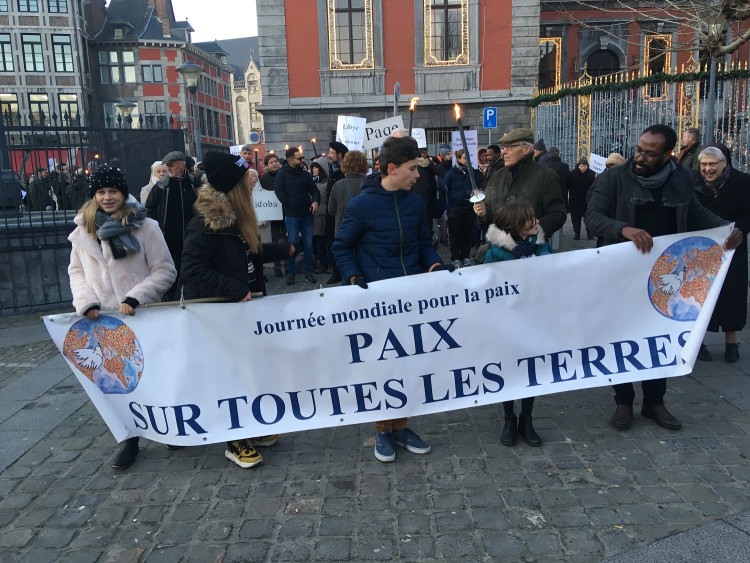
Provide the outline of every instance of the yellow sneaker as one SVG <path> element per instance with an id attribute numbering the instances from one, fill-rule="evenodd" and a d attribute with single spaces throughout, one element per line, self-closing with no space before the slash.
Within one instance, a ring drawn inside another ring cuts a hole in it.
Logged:
<path id="1" fill-rule="evenodd" d="M 225 452 L 225 457 L 233 462 L 243 468 L 248 468 L 256 465 L 262 462 L 262 457 L 255 449 L 249 439 L 245 439 L 228 442 Z"/>
<path id="2" fill-rule="evenodd" d="M 252 443 L 257 447 L 266 447 L 274 445 L 279 439 L 279 434 L 273 434 L 275 435 L 270 435 L 251 438 Z"/>

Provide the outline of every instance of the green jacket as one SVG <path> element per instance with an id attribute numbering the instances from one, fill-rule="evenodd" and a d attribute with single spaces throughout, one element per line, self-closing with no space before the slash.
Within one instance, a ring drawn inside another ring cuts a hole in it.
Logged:
<path id="1" fill-rule="evenodd" d="M 681 158 L 678 163 L 695 171 L 699 171 L 700 165 L 698 158 L 699 153 L 705 148 L 699 143 L 697 143 L 680 155 Z"/>
<path id="2" fill-rule="evenodd" d="M 547 239 L 564 225 L 567 216 L 559 185 L 558 175 L 551 169 L 533 161 L 533 157 L 531 155 L 513 167 L 503 167 L 492 175 L 485 190 L 485 198 L 486 214 L 482 222 L 483 230 L 492 222 L 493 215 L 505 202 L 517 199 L 526 199 L 533 205 L 535 214 Z"/>

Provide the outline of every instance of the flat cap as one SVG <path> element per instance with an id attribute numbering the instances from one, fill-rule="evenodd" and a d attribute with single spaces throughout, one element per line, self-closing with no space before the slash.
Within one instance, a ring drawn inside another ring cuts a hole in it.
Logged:
<path id="1" fill-rule="evenodd" d="M 508 144 L 521 141 L 533 144 L 534 142 L 534 137 L 533 133 L 530 129 L 524 128 L 519 128 L 511 130 L 507 133 L 500 139 L 499 139 L 498 143 L 503 144 Z"/>
<path id="2" fill-rule="evenodd" d="M 338 141 L 333 141 L 329 143 L 329 147 L 335 151 L 340 154 L 345 154 L 349 151 L 348 147 L 344 144 Z"/>
<path id="3" fill-rule="evenodd" d="M 618 166 L 626 162 L 625 158 L 621 154 L 614 152 L 609 155 L 605 161 L 605 166 Z"/>
<path id="4" fill-rule="evenodd" d="M 165 155 L 162 159 L 162 164 L 167 164 L 178 161 L 186 161 L 186 156 L 183 152 L 179 151 L 171 151 Z"/>

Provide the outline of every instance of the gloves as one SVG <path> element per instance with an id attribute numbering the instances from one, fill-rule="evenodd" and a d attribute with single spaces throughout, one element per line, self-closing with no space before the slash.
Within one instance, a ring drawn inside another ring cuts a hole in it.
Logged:
<path id="1" fill-rule="evenodd" d="M 452 272 L 456 269 L 454 265 L 451 263 L 447 263 L 449 264 L 440 264 L 436 266 L 432 269 L 433 272 L 440 271 L 445 271 Z"/>
<path id="2" fill-rule="evenodd" d="M 363 276 L 359 275 L 355 275 L 351 281 L 351 285 L 356 285 L 362 288 L 363 289 L 367 289 L 368 286 Z"/>

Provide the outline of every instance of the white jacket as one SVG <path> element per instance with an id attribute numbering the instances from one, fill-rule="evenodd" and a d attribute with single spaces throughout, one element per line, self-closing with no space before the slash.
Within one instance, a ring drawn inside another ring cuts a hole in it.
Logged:
<path id="1" fill-rule="evenodd" d="M 115 261 L 108 243 L 104 241 L 100 243 L 88 233 L 82 225 L 82 214 L 75 216 L 74 222 L 79 226 L 67 237 L 72 244 L 71 258 L 68 270 L 73 298 L 73 305 L 79 315 L 83 315 L 90 307 L 98 305 L 103 309 L 118 309 L 121 302 L 128 297 L 136 299 L 141 305 L 158 301 L 171 286 L 176 278 L 176 270 L 162 233 L 156 221 L 146 218 L 138 229 L 131 231 L 141 246 L 140 252 L 129 254 L 124 258 Z"/>

